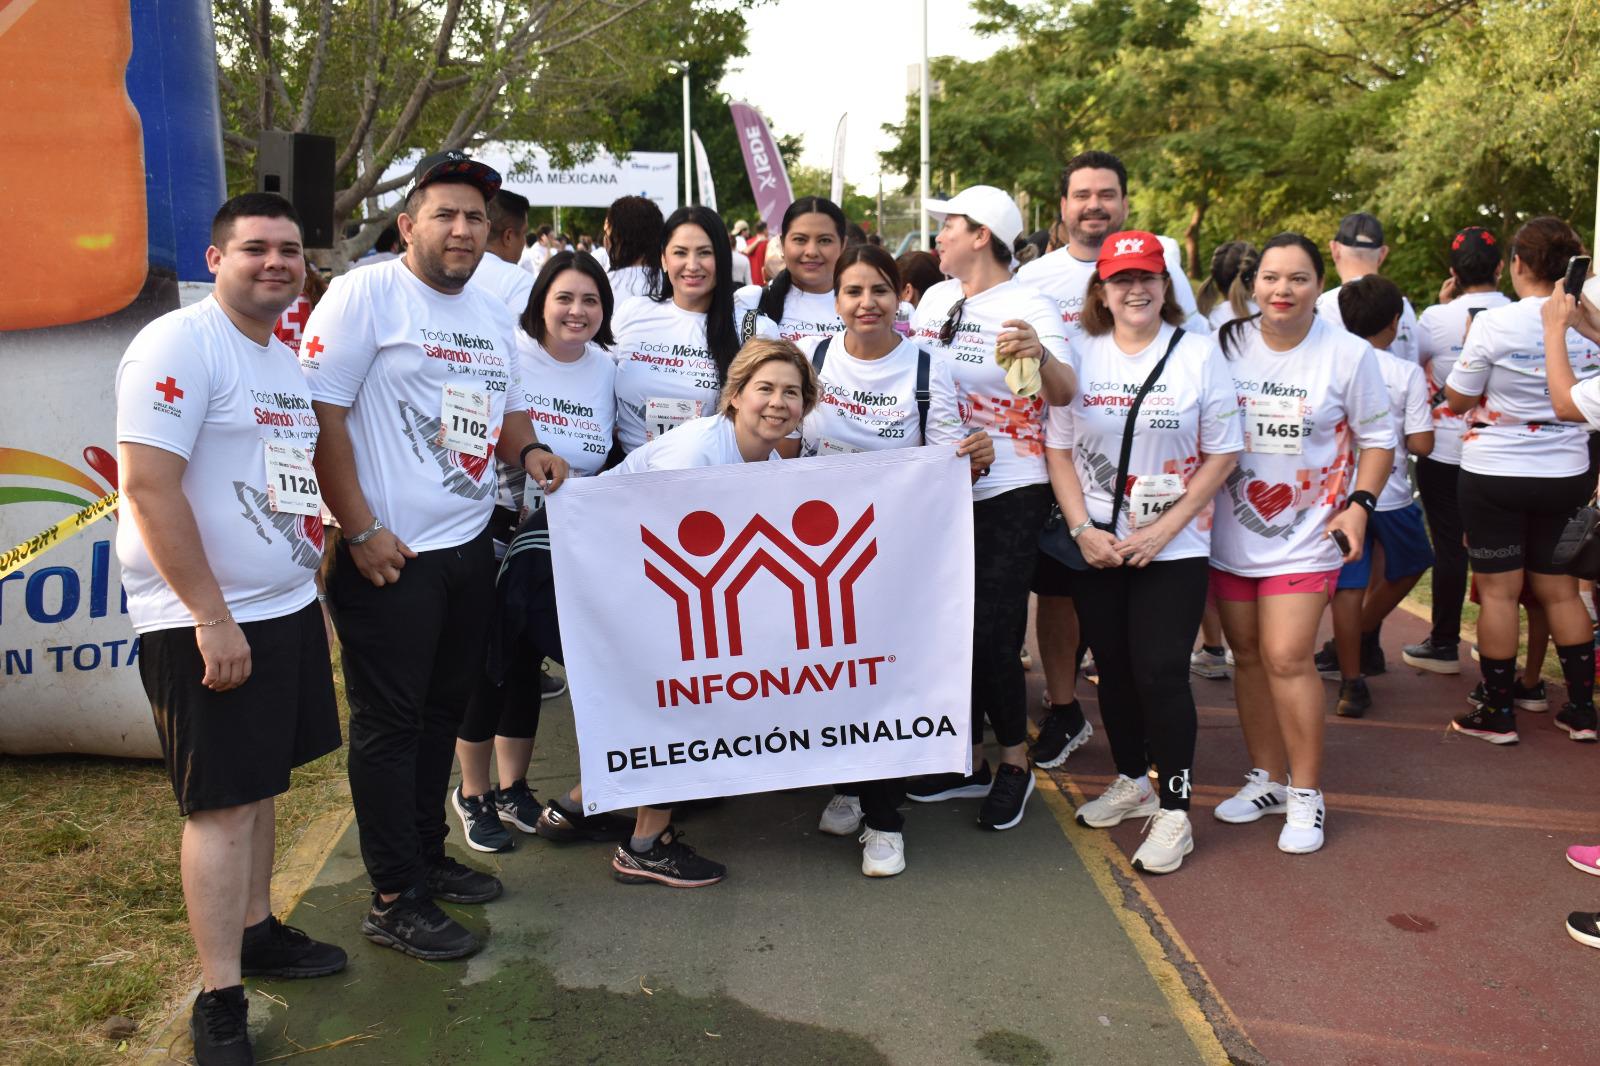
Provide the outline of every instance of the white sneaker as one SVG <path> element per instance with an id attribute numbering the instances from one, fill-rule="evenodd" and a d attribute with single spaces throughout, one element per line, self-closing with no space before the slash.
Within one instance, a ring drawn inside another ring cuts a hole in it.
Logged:
<path id="1" fill-rule="evenodd" d="M 1286 812 L 1287 798 L 1285 785 L 1271 781 L 1266 771 L 1259 769 L 1253 769 L 1246 774 L 1247 783 L 1232 797 L 1220 803 L 1214 810 L 1214 816 L 1221 821 L 1237 824 L 1252 822 L 1269 813 L 1282 814 Z"/>
<path id="2" fill-rule="evenodd" d="M 1314 789 L 1298 789 L 1290 787 L 1286 790 L 1288 796 L 1286 825 L 1280 833 L 1278 846 L 1281 851 L 1292 854 L 1308 854 L 1320 849 L 1324 842 L 1325 807 L 1322 791 Z"/>
<path id="3" fill-rule="evenodd" d="M 819 823 L 819 831 L 830 835 L 847 836 L 854 834 L 860 829 L 863 819 L 863 810 L 858 796 L 835 795 L 827 805 L 821 815 Z"/>
<path id="4" fill-rule="evenodd" d="M 1181 866 L 1184 857 L 1191 853 L 1194 849 L 1192 827 L 1186 811 L 1160 809 L 1145 823 L 1145 838 L 1132 858 L 1132 866 L 1143 873 L 1163 874 L 1175 871 Z"/>
<path id="5" fill-rule="evenodd" d="M 902 833 L 881 831 L 867 828 L 858 839 L 863 844 L 862 873 L 869 877 L 887 877 L 897 875 L 905 870 L 904 840 Z"/>
<path id="6" fill-rule="evenodd" d="M 1077 810 L 1076 820 L 1079 824 L 1096 828 L 1113 827 L 1128 818 L 1139 816 L 1152 817 L 1159 811 L 1159 800 L 1146 775 L 1136 780 L 1120 774 L 1099 797 L 1086 803 Z"/>
<path id="7" fill-rule="evenodd" d="M 1229 678 L 1232 672 L 1231 653 L 1226 652 L 1222 655 L 1213 654 L 1201 648 L 1196 650 L 1190 656 L 1190 672 L 1202 678 L 1215 680 Z"/>

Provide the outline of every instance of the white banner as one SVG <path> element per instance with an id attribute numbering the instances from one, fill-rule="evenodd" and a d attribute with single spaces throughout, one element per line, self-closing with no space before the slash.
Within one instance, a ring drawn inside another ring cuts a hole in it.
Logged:
<path id="1" fill-rule="evenodd" d="M 699 196 L 699 202 L 713 211 L 717 211 L 717 200 L 709 158 L 697 130 L 691 137 L 694 148 L 694 158 Z"/>
<path id="2" fill-rule="evenodd" d="M 568 481 L 548 502 L 555 585 L 578 737 L 584 801 L 588 812 L 796 787 L 954 771 L 970 772 L 970 701 L 973 553 L 969 466 L 945 448 L 920 448 Z"/>
<path id="3" fill-rule="evenodd" d="M 848 113 L 841 116 L 835 132 L 830 189 L 830 199 L 836 204 L 842 204 L 845 180 L 844 163 Z"/>
<path id="4" fill-rule="evenodd" d="M 552 167 L 548 152 L 528 142 L 490 142 L 468 150 L 468 154 L 501 172 L 503 189 L 525 196 L 532 206 L 591 207 L 605 208 L 622 196 L 637 195 L 651 199 L 668 215 L 680 205 L 680 158 L 676 153 L 634 152 L 615 158 L 601 151 L 591 160 L 563 169 Z M 395 160 L 384 174 L 385 180 L 411 173 L 419 157 L 416 152 Z M 385 208 L 405 195 L 405 187 L 379 199 Z"/>

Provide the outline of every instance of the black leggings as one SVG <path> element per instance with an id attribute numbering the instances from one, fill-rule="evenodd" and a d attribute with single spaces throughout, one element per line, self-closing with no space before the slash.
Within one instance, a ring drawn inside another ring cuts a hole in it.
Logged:
<path id="1" fill-rule="evenodd" d="M 1083 635 L 1092 650 L 1099 673 L 1098 700 L 1117 772 L 1137 780 L 1154 764 L 1159 775 L 1161 808 L 1187 810 L 1197 728 L 1196 709 L 1189 678 L 1189 652 L 1205 606 L 1209 575 L 1209 559 L 1195 558 L 1152 563 L 1142 568 L 1121 567 L 1087 570 L 1074 575 L 1077 607 Z"/>
<path id="2" fill-rule="evenodd" d="M 1462 611 L 1468 588 L 1468 560 L 1458 498 L 1457 486 L 1460 470 L 1458 466 L 1422 457 L 1416 461 L 1415 474 L 1435 556 L 1432 581 L 1431 639 L 1437 643 L 1452 645 L 1459 643 Z"/>
<path id="3" fill-rule="evenodd" d="M 536 736 L 540 720 L 541 702 L 542 663 L 532 648 L 520 648 L 506 658 L 504 682 L 496 687 L 485 672 L 480 678 L 467 707 L 457 738 L 470 743 L 486 742 L 497 736 L 533 740 Z"/>
<path id="4" fill-rule="evenodd" d="M 1027 739 L 1026 683 L 1019 655 L 1026 637 L 1028 599 L 1038 556 L 1038 540 L 1053 499 L 1048 483 L 1019 487 L 973 505 L 975 556 L 975 598 L 971 694 L 973 744 L 981 743 L 985 715 L 1002 747 L 1020 745 Z"/>

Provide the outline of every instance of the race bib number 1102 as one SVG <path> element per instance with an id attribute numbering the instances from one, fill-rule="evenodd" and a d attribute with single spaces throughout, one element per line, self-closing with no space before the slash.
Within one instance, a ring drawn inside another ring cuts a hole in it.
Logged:
<path id="1" fill-rule="evenodd" d="M 487 392 L 445 384 L 442 394 L 440 422 L 441 426 L 437 443 L 450 450 L 482 457 L 489 454 L 491 400 Z"/>

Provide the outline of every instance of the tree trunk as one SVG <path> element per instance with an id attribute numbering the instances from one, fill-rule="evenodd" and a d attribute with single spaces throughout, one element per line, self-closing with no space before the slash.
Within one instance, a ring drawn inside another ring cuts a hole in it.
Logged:
<path id="1" fill-rule="evenodd" d="M 1202 193 L 1196 201 L 1189 223 L 1184 234 L 1185 255 L 1188 275 L 1192 279 L 1199 279 L 1201 275 L 1199 240 L 1200 231 L 1208 206 L 1208 195 Z"/>

